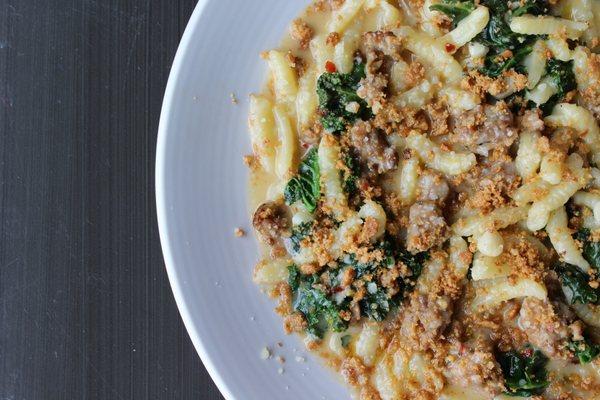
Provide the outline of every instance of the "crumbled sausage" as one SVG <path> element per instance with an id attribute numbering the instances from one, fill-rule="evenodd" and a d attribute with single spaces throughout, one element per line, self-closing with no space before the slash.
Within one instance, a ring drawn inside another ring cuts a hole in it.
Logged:
<path id="1" fill-rule="evenodd" d="M 418 326 L 422 328 L 419 342 L 424 346 L 437 338 L 442 328 L 446 326 L 450 321 L 451 313 L 441 309 L 435 300 L 425 294 L 419 294 L 411 299 L 410 308 L 407 313 L 407 318 L 403 324 L 403 329 L 413 329 Z M 402 332 L 407 337 L 414 336 L 409 332 Z"/>
<path id="2" fill-rule="evenodd" d="M 372 126 L 370 122 L 359 121 L 350 129 L 350 137 L 351 143 L 357 150 L 361 158 L 368 166 L 372 170 L 376 171 L 380 174 L 396 168 L 398 164 L 398 155 L 394 148 L 389 144 L 384 134 Z"/>
<path id="3" fill-rule="evenodd" d="M 253 225 L 259 235 L 259 238 L 266 244 L 272 246 L 276 244 L 282 236 L 287 235 L 289 227 L 289 220 L 283 203 L 279 201 L 263 203 L 255 212 L 253 216 Z"/>
<path id="4" fill-rule="evenodd" d="M 444 374 L 450 383 L 461 387 L 480 386 L 485 387 L 488 393 L 494 397 L 504 391 L 503 377 L 501 369 L 495 359 L 491 343 L 478 341 L 473 344 L 469 343 L 463 343 L 453 338 L 450 343 L 449 355 L 446 357 L 447 367 Z"/>
<path id="5" fill-rule="evenodd" d="M 396 61 L 401 58 L 402 40 L 391 32 L 376 31 L 363 34 L 363 42 L 366 53 L 367 60 L 366 69 L 366 77 L 361 82 L 357 94 L 366 101 L 371 108 L 374 114 L 378 114 L 387 102 L 387 88 L 389 81 L 389 73 L 390 67 L 387 61 L 391 59 Z"/>
<path id="6" fill-rule="evenodd" d="M 449 186 L 445 179 L 437 172 L 428 169 L 423 172 L 419 178 L 418 189 L 418 201 L 429 201 L 438 204 L 443 204 L 449 194 Z"/>
<path id="7" fill-rule="evenodd" d="M 411 252 L 418 252 L 425 251 L 436 245 L 443 243 L 447 238 L 449 231 L 448 226 L 439 207 L 431 202 L 417 202 L 410 207 L 409 216 L 409 225 L 407 235 L 407 249 Z"/>
<path id="8" fill-rule="evenodd" d="M 467 111 L 454 119 L 454 131 L 452 135 L 452 139 L 455 143 L 459 143 L 467 147 L 472 151 L 483 156 L 487 156 L 491 150 L 510 147 L 517 138 L 518 132 L 514 124 L 514 118 L 512 113 L 505 102 L 499 102 L 494 105 L 489 105 L 479 106 L 472 110 Z"/>
<path id="9" fill-rule="evenodd" d="M 522 131 L 532 132 L 536 131 L 540 132 L 544 130 L 545 125 L 542 118 L 542 114 L 540 109 L 536 108 L 531 110 L 526 110 L 519 120 L 519 124 Z"/>
<path id="10" fill-rule="evenodd" d="M 564 350 L 566 341 L 569 337 L 569 331 L 566 323 L 555 312 L 551 303 L 534 298 L 529 297 L 524 299 L 519 316 L 518 323 L 520 327 L 527 335 L 531 343 L 536 347 L 540 349 L 546 354 L 550 356 L 559 356 Z"/>

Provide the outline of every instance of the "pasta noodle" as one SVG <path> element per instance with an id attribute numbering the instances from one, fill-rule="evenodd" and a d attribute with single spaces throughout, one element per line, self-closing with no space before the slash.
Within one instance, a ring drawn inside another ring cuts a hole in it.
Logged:
<path id="1" fill-rule="evenodd" d="M 402 27 L 396 31 L 401 37 L 405 37 L 407 49 L 414 53 L 417 57 L 421 59 L 434 69 L 439 72 L 442 77 L 448 82 L 458 82 L 463 75 L 461 66 L 453 57 L 446 52 L 442 43 L 437 41 L 433 38 L 424 33 L 419 32 L 409 27 Z"/>
<path id="2" fill-rule="evenodd" d="M 561 207 L 552 213 L 547 226 L 546 229 L 551 242 L 559 255 L 566 262 L 577 266 L 585 272 L 590 272 L 590 265 L 583 257 L 574 239 L 572 238 L 570 230 L 567 224 L 567 215 L 564 207 Z"/>
<path id="3" fill-rule="evenodd" d="M 481 307 L 490 307 L 511 299 L 523 297 L 533 297 L 544 301 L 547 297 L 547 290 L 542 284 L 530 279 L 520 279 L 514 285 L 506 278 L 499 278 L 497 279 L 480 281 L 476 288 L 477 294 L 472 306 L 475 310 Z"/>
<path id="4" fill-rule="evenodd" d="M 260 96 L 252 96 L 250 99 L 250 113 L 249 122 L 253 151 L 258 157 L 263 168 L 266 172 L 273 173 L 275 168 L 275 147 L 278 143 L 277 136 L 275 129 L 275 123 L 272 108 L 272 103 L 268 100 Z"/>
<path id="5" fill-rule="evenodd" d="M 510 26 L 511 30 L 517 33 L 535 35 L 558 35 L 564 31 L 569 39 L 577 39 L 588 27 L 587 23 L 573 21 L 565 19 L 549 16 L 541 16 L 523 15 L 525 16 L 514 17 L 511 21 Z"/>
<path id="6" fill-rule="evenodd" d="M 268 53 L 268 60 L 271 71 L 273 75 L 273 79 L 277 101 L 282 103 L 293 104 L 295 101 L 298 90 L 298 84 L 295 72 L 286 59 L 284 54 L 281 52 L 273 50 Z"/>
<path id="7" fill-rule="evenodd" d="M 474 255 L 471 275 L 473 280 L 478 281 L 488 279 L 492 279 L 505 277 L 509 275 L 511 271 L 510 265 L 503 262 L 497 257 L 491 257 L 478 252 Z"/>
<path id="8" fill-rule="evenodd" d="M 533 89 L 538 83 L 544 74 L 546 67 L 546 62 L 547 58 L 545 53 L 546 51 L 546 46 L 543 40 L 538 40 L 534 45 L 531 53 L 524 59 L 523 64 L 527 70 L 528 78 L 528 88 Z"/>
<path id="9" fill-rule="evenodd" d="M 455 48 L 460 48 L 469 42 L 486 27 L 489 21 L 489 12 L 487 7 L 479 6 L 465 18 L 458 23 L 457 27 L 442 37 L 441 40 L 444 44 L 451 44 L 455 46 Z"/>
<path id="10" fill-rule="evenodd" d="M 589 111 L 582 107 L 572 104 L 562 103 L 555 106 L 551 115 L 544 120 L 549 125 L 555 127 L 560 126 L 573 128 L 578 131 L 585 142 L 590 148 L 593 153 L 593 162 L 597 164 L 600 160 L 600 129 L 594 117 Z"/>
<path id="11" fill-rule="evenodd" d="M 421 160 L 431 168 L 450 175 L 457 175 L 467 171 L 476 164 L 476 159 L 474 154 L 461 154 L 453 151 L 445 152 L 440 149 L 436 144 L 424 136 L 417 133 L 412 133 L 407 139 L 407 146 L 414 151 L 421 159 Z"/>
<path id="12" fill-rule="evenodd" d="M 340 147 L 336 140 L 332 135 L 326 134 L 321 141 L 318 151 L 321 180 L 324 195 L 327 203 L 333 210 L 336 215 L 341 216 L 347 204 L 347 199 L 342 188 L 342 183 L 340 179 L 340 172 L 336 166 L 340 158 Z"/>
<path id="13" fill-rule="evenodd" d="M 296 102 L 296 113 L 298 121 L 298 128 L 303 129 L 311 124 L 315 116 L 318 105 L 318 98 L 316 94 L 316 87 L 317 75 L 315 69 L 311 69 L 306 71 L 299 81 L 299 87 Z"/>
<path id="14" fill-rule="evenodd" d="M 278 131 L 279 145 L 276 151 L 275 164 L 277 176 L 282 179 L 290 178 L 289 177 L 294 169 L 297 150 L 297 138 L 289 117 L 284 109 L 277 105 L 274 110 L 275 123 Z"/>
<path id="15" fill-rule="evenodd" d="M 574 166 L 573 157 L 572 155 L 569 167 L 573 176 L 572 180 L 564 181 L 557 185 L 551 187 L 546 195 L 542 198 L 534 202 L 530 209 L 528 214 L 527 225 L 530 230 L 534 231 L 539 230 L 545 227 L 548 221 L 551 212 L 557 209 L 563 205 L 580 189 L 586 185 L 589 180 L 589 176 L 586 170 Z"/>
<path id="16" fill-rule="evenodd" d="M 346 0 L 340 8 L 333 13 L 329 26 L 329 32 L 343 33 L 346 28 L 356 16 L 363 6 L 366 0 Z"/>
<path id="17" fill-rule="evenodd" d="M 597 223 L 600 224 L 600 194 L 582 191 L 580 191 L 573 196 L 573 200 L 575 204 L 583 206 L 590 208 L 593 212 L 594 217 Z"/>
<path id="18" fill-rule="evenodd" d="M 537 143 L 540 137 L 539 132 L 523 132 L 520 137 L 518 151 L 515 161 L 515 165 L 520 177 L 526 180 L 532 178 L 536 174 L 541 162 L 542 157 L 541 153 L 537 147 Z"/>

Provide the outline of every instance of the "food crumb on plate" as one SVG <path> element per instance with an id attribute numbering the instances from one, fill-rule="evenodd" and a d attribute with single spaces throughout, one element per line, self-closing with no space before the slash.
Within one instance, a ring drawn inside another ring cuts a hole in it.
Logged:
<path id="1" fill-rule="evenodd" d="M 242 228 L 238 227 L 237 226 L 234 230 L 234 235 L 239 238 L 242 237 L 244 237 L 246 233 Z"/>
<path id="2" fill-rule="evenodd" d="M 230 93 L 230 99 L 232 104 L 236 105 L 238 104 L 238 100 L 235 94 L 233 93 L 234 92 Z"/>
<path id="3" fill-rule="evenodd" d="M 260 354 L 260 358 L 263 360 L 267 360 L 267 359 L 271 358 L 271 352 L 269 348 L 267 347 L 263 347 L 261 350 Z"/>

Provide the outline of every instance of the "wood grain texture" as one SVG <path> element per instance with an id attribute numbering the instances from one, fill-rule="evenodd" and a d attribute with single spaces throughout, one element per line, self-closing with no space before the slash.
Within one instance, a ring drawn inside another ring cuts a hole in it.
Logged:
<path id="1" fill-rule="evenodd" d="M 196 0 L 0 0 L 0 399 L 22 400 L 43 399 L 221 399 L 197 356 L 180 319 L 164 269 L 155 215 L 154 164 L 157 129 L 163 93 L 178 43 Z"/>

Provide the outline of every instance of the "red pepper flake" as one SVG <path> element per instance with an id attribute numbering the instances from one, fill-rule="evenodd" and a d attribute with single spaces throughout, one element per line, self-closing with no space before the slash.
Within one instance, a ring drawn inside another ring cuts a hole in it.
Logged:
<path id="1" fill-rule="evenodd" d="M 454 44 L 450 43 L 446 43 L 445 46 L 445 48 L 446 52 L 451 53 L 452 53 L 456 50 L 456 46 Z"/>
<path id="2" fill-rule="evenodd" d="M 333 73 L 337 72 L 337 68 L 335 64 L 331 61 L 327 61 L 325 65 L 325 68 L 328 73 Z"/>
<path id="3" fill-rule="evenodd" d="M 522 353 L 524 356 L 529 358 L 533 356 L 533 350 L 531 348 L 527 348 L 523 350 Z"/>

